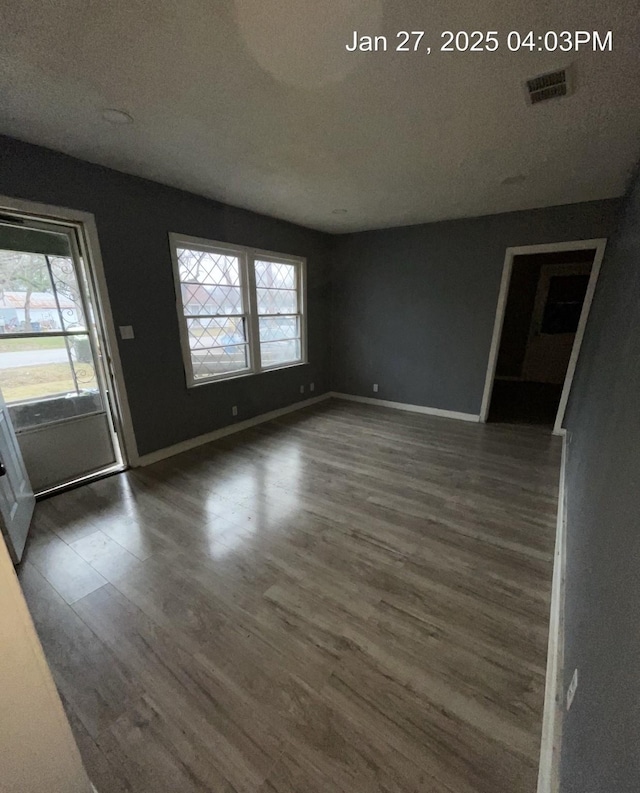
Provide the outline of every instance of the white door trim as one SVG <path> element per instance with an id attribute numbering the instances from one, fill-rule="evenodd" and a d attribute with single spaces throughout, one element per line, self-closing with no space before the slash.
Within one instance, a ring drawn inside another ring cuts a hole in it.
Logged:
<path id="1" fill-rule="evenodd" d="M 559 482 L 556 532 L 550 612 L 544 704 L 538 777 L 537 793 L 559 793 L 559 768 L 564 696 L 563 682 L 564 664 L 564 624 L 566 561 L 566 466 L 568 441 L 566 431 L 562 430 L 562 451 Z"/>
<path id="2" fill-rule="evenodd" d="M 506 249 L 489 356 L 480 416 L 480 422 L 486 422 L 492 394 L 498 355 L 513 265 L 514 257 L 518 255 L 540 254 L 576 250 L 595 249 L 595 253 L 589 281 L 565 379 L 559 406 L 554 425 L 554 434 L 560 434 L 573 379 L 591 305 L 607 241 L 606 237 L 593 239 L 510 247 Z"/>
<path id="3" fill-rule="evenodd" d="M 102 327 L 106 335 L 107 355 L 115 392 L 115 406 L 117 414 L 114 418 L 122 441 L 121 448 L 125 464 L 135 465 L 139 457 L 135 437 L 117 339 L 105 276 L 97 229 L 94 215 L 88 212 L 0 195 L 0 214 L 13 214 L 31 219 L 60 224 L 77 230 L 82 249 L 81 253 L 86 259 L 87 269 L 93 276 L 95 286 L 96 308 L 100 315 Z"/>

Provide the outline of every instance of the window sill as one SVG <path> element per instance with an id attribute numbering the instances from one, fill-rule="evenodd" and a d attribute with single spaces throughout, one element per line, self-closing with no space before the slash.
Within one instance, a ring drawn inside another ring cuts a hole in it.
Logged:
<path id="1" fill-rule="evenodd" d="M 261 375 L 309 365 L 309 361 L 298 361 L 298 362 L 287 364 L 280 366 L 276 366 L 258 371 L 245 371 L 226 377 L 206 379 L 199 381 L 187 382 L 187 388 L 188 390 L 204 386 L 217 384 L 245 378 L 250 377 L 257 377 Z"/>

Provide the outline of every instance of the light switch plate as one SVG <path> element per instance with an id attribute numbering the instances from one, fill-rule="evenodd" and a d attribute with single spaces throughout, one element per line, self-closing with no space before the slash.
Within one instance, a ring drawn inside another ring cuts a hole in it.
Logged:
<path id="1" fill-rule="evenodd" d="M 134 339 L 134 333 L 133 326 L 119 326 L 120 335 L 122 340 Z"/>

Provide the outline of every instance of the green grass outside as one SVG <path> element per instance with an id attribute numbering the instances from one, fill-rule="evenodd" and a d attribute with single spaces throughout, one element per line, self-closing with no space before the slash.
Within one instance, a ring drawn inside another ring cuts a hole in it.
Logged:
<path id="1" fill-rule="evenodd" d="M 44 337 L 28 338 L 4 339 L 0 338 L 0 353 L 48 349 L 64 348 L 65 345 L 64 338 L 59 337 L 48 338 Z"/>
<path id="2" fill-rule="evenodd" d="M 0 386 L 4 399 L 8 403 L 30 399 L 43 399 L 53 395 L 74 392 L 75 388 L 71 369 L 68 363 L 51 363 L 12 368 L 0 370 Z M 96 388 L 97 385 L 92 365 L 83 364 L 78 367 L 79 384 L 81 388 Z"/>

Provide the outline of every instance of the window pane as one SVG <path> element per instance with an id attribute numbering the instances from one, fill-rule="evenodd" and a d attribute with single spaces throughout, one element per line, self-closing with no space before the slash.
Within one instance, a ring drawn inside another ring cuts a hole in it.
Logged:
<path id="1" fill-rule="evenodd" d="M 34 401 L 56 396 L 66 397 L 70 395 L 97 391 L 97 384 L 88 337 L 84 333 L 76 336 L 68 337 L 70 357 L 62 337 L 45 336 L 33 338 L 0 339 L 0 387 L 7 403 L 26 401 Z"/>
<path id="2" fill-rule="evenodd" d="M 202 284 L 236 286 L 240 286 L 240 264 L 237 256 L 207 252 L 182 248 L 177 248 L 180 282 L 188 281 Z"/>
<path id="3" fill-rule="evenodd" d="M 184 310 L 185 315 L 197 315 L 201 314 L 212 315 L 241 314 L 243 310 L 242 305 L 242 295 L 240 287 L 232 286 L 218 286 L 206 284 L 190 283 L 182 283 L 181 287 Z"/>
<path id="4" fill-rule="evenodd" d="M 70 257 L 8 250 L 0 250 L 0 334 L 14 333 L 51 332 L 86 328 L 80 291 L 73 262 Z"/>
<path id="5" fill-rule="evenodd" d="M 191 351 L 194 379 L 201 379 L 225 373 L 233 373 L 248 368 L 247 351 L 247 345 L 237 345 L 233 346 L 221 347 L 211 349 L 197 349 Z"/>
<path id="6" fill-rule="evenodd" d="M 576 333 L 590 276 L 586 273 L 551 277 L 540 332 L 544 334 L 555 334 Z"/>
<path id="7" fill-rule="evenodd" d="M 258 314 L 293 314 L 298 313 L 297 296 L 297 292 L 290 290 L 268 289 L 258 288 L 257 292 Z"/>
<path id="8" fill-rule="evenodd" d="M 87 330 L 87 319 L 84 314 L 79 283 L 73 261 L 70 257 L 54 256 L 48 256 L 53 280 L 54 289 L 59 303 L 63 326 L 66 331 L 81 330 Z M 89 318 L 93 325 L 93 318 Z"/>
<path id="9" fill-rule="evenodd" d="M 260 261 L 255 261 L 256 285 L 259 288 L 277 288 L 282 289 L 295 290 L 297 286 L 296 277 L 297 267 L 294 265 L 276 262 Z"/>
<path id="10" fill-rule="evenodd" d="M 189 318 L 187 322 L 189 337 L 189 345 L 191 350 L 239 344 L 246 342 L 246 338 L 243 318 L 231 318 L 193 319 Z"/>
<path id="11" fill-rule="evenodd" d="M 294 362 L 300 360 L 300 340 L 290 340 L 288 341 L 265 342 L 261 344 L 261 358 L 263 367 L 269 367 Z"/>
<path id="12" fill-rule="evenodd" d="M 274 341 L 284 339 L 299 338 L 299 321 L 297 316 L 279 316 L 277 317 L 260 317 L 259 321 L 260 325 L 260 341 Z"/>

